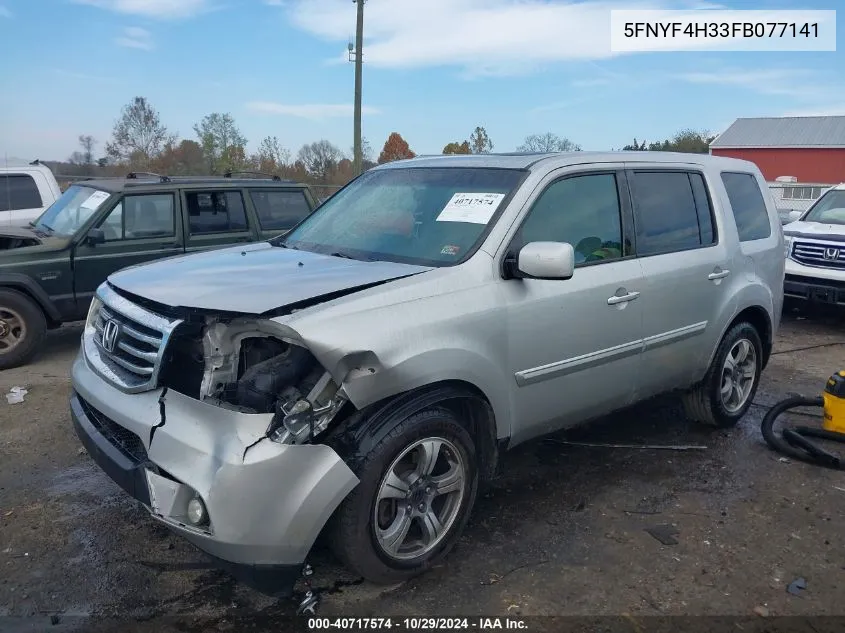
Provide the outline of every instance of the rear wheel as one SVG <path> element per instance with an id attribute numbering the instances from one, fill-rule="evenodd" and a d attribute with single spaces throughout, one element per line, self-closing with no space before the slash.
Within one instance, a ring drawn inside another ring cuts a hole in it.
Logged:
<path id="1" fill-rule="evenodd" d="M 684 404 L 687 415 L 692 419 L 713 426 L 723 428 L 734 426 L 745 414 L 751 405 L 759 384 L 762 370 L 763 347 L 759 334 L 754 326 L 746 322 L 741 322 L 731 328 L 721 342 L 704 379 L 698 386 L 684 396 Z"/>
<path id="2" fill-rule="evenodd" d="M 456 543 L 467 522 L 477 492 L 478 472 L 475 448 L 470 435 L 450 410 L 434 407 L 415 414 L 398 423 L 385 439 L 371 449 L 357 470 L 360 483 L 341 505 L 333 520 L 331 543 L 336 554 L 345 564 L 368 580 L 378 583 L 398 582 L 421 573 L 446 555 Z"/>
<path id="3" fill-rule="evenodd" d="M 0 369 L 7 369 L 25 364 L 31 359 L 38 349 L 46 331 L 46 319 L 39 306 L 34 303 L 29 297 L 17 291 L 9 289 L 0 289 Z"/>

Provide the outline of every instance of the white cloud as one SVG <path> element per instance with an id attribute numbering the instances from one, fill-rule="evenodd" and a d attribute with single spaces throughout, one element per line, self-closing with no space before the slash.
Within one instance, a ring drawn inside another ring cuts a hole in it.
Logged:
<path id="1" fill-rule="evenodd" d="M 71 0 L 77 4 L 89 5 L 119 13 L 158 19 L 177 19 L 188 18 L 207 11 L 211 9 L 209 0 Z"/>
<path id="2" fill-rule="evenodd" d="M 571 60 L 605 59 L 616 55 L 610 51 L 610 10 L 614 8 L 667 8 L 668 0 L 597 0 L 589 2 L 533 0 L 426 0 L 390 0 L 366 3 L 364 61 L 372 67 L 393 68 L 415 68 L 431 66 L 459 66 L 474 74 L 512 75 L 533 71 L 545 64 Z M 355 23 L 355 5 L 334 0 L 287 0 L 289 16 L 294 26 L 329 41 L 346 43 Z"/>
<path id="3" fill-rule="evenodd" d="M 818 83 L 812 80 L 814 74 L 813 71 L 802 69 L 779 69 L 748 70 L 728 69 L 717 72 L 690 72 L 673 75 L 673 78 L 690 83 L 729 86 L 733 86 L 765 94 L 790 96 L 800 98 L 807 95 Z"/>
<path id="4" fill-rule="evenodd" d="M 148 51 L 153 50 L 155 46 L 150 32 L 140 27 L 128 27 L 123 29 L 122 35 L 114 40 L 117 45 L 129 48 L 133 48 Z"/>
<path id="5" fill-rule="evenodd" d="M 838 104 L 826 105 L 815 107 L 810 107 L 788 111 L 780 115 L 786 117 L 798 117 L 821 116 L 845 116 L 845 102 Z"/>
<path id="6" fill-rule="evenodd" d="M 0 17 L 5 18 L 12 18 L 13 16 L 12 12 L 6 7 L 4 5 L 0 5 Z"/>
<path id="7" fill-rule="evenodd" d="M 267 114 L 289 116 L 317 120 L 332 118 L 352 117 L 354 113 L 354 106 L 350 104 L 283 104 L 274 102 L 254 101 L 246 104 L 247 109 L 253 112 Z M 366 115 L 379 114 L 380 110 L 370 107 L 362 106 L 362 114 Z"/>

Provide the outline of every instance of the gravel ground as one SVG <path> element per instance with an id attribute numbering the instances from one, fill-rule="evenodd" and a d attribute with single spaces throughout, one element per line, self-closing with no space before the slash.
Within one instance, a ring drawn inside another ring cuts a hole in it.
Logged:
<path id="1" fill-rule="evenodd" d="M 519 447 L 505 458 L 504 474 L 482 493 L 461 543 L 442 566 L 417 579 L 395 587 L 375 587 L 349 575 L 321 548 L 313 553 L 314 584 L 321 596 L 319 616 L 449 615 L 621 615 L 845 615 L 845 550 L 845 477 L 843 473 L 781 459 L 764 444 L 758 428 L 766 407 L 793 391 L 816 396 L 832 371 L 845 367 L 845 322 L 841 315 L 786 317 L 753 409 L 735 430 L 714 432 L 688 422 L 672 397 L 649 402 L 567 435 L 569 441 L 704 445 L 706 450 L 675 451 L 571 446 L 549 438 Z M 0 630 L 262 630 L 283 621 L 295 611 L 295 601 L 274 601 L 241 586 L 210 566 L 201 553 L 151 520 L 91 463 L 73 432 L 68 412 L 69 368 L 81 331 L 72 325 L 51 333 L 45 351 L 29 366 L 0 373 L 0 394 L 20 385 L 30 390 L 22 404 L 10 405 L 0 399 Z M 675 544 L 663 544 L 646 530 L 660 526 L 676 531 Z M 807 587 L 796 596 L 785 591 L 788 584 L 801 576 Z"/>

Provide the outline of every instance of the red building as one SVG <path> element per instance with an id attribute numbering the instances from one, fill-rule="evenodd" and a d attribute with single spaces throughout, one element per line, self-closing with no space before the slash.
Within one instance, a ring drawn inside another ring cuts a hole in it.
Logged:
<path id="1" fill-rule="evenodd" d="M 767 181 L 773 181 L 778 177 L 793 176 L 800 182 L 836 184 L 845 182 L 845 116 L 739 118 L 710 144 L 711 155 L 731 157 L 752 161 L 761 169 Z"/>

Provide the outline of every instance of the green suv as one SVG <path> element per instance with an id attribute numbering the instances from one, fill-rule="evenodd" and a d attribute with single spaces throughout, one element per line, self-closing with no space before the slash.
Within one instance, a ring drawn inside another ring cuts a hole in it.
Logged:
<path id="1" fill-rule="evenodd" d="M 26 364 L 38 350 L 46 330 L 66 322 L 84 320 L 96 288 L 115 271 L 153 260 L 244 243 L 262 241 L 287 232 L 312 212 L 318 203 L 307 185 L 273 178 L 193 177 L 181 178 L 133 173 L 124 178 L 81 181 L 73 185 L 28 228 L 0 227 L 0 370 Z"/>

